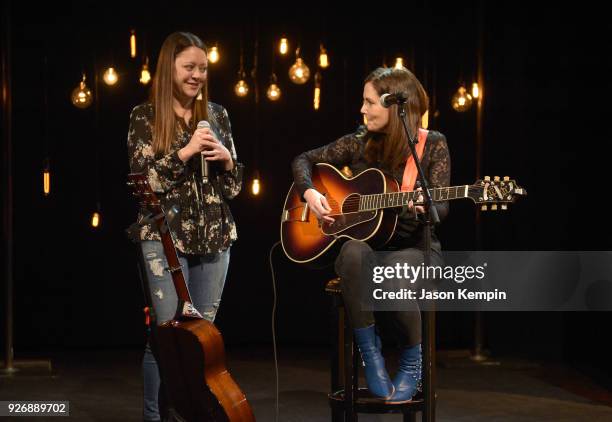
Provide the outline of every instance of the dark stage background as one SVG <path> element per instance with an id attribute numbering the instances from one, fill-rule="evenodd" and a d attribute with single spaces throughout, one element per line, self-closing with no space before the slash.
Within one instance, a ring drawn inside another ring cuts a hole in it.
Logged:
<path id="1" fill-rule="evenodd" d="M 147 89 L 137 82 L 141 61 L 129 59 L 129 29 L 136 28 L 140 52 L 145 46 L 153 69 L 162 40 L 174 30 L 189 30 L 221 48 L 222 60 L 209 68 L 210 99 L 228 108 L 240 161 L 246 163 L 246 183 L 259 168 L 263 184 L 259 197 L 251 196 L 248 184 L 231 204 L 240 235 L 233 248 L 230 270 L 217 323 L 228 345 L 269 344 L 272 289 L 268 258 L 269 249 L 279 238 L 279 217 L 285 194 L 291 183 L 290 162 L 300 152 L 327 143 L 357 128 L 363 79 L 369 71 L 400 54 L 425 85 L 439 114 L 429 122 L 447 136 L 452 158 L 452 184 L 472 183 L 475 178 L 475 107 L 462 115 L 451 110 L 450 99 L 462 78 L 467 84 L 476 78 L 478 2 L 444 3 L 419 1 L 399 9 L 367 10 L 356 16 L 327 14 L 325 4 L 296 11 L 206 8 L 202 2 L 157 8 L 151 4 L 116 3 L 110 10 L 98 5 L 52 5 L 31 7 L 13 1 L 12 26 L 15 330 L 16 355 L 63 349 L 141 347 L 144 341 L 141 291 L 135 265 L 134 246 L 128 242 L 123 231 L 135 218 L 136 208 L 125 184 L 128 171 L 126 141 L 130 109 L 146 99 Z M 496 250 L 610 250 L 606 181 L 608 173 L 609 111 L 610 55 L 606 47 L 611 26 L 590 9 L 582 16 L 554 8 L 538 11 L 509 2 L 484 5 L 484 47 L 485 87 L 483 174 L 511 176 L 528 190 L 529 196 L 504 213 L 482 214 L 483 248 Z M 490 313 L 485 315 L 487 346 L 495 354 L 564 361 L 599 376 L 610 374 L 609 313 Z M 278 341 L 283 345 L 323 345 L 329 340 L 328 303 L 322 289 L 333 270 L 312 270 L 290 263 L 278 247 L 273 254 L 278 286 Z M 286 33 L 293 49 L 299 41 L 303 56 L 313 71 L 320 40 L 330 53 L 331 67 L 323 72 L 321 110 L 312 109 L 312 77 L 306 87 L 288 83 L 287 71 L 294 58 L 275 56 L 274 65 L 283 93 L 277 104 L 264 98 L 271 69 L 273 43 Z M 439 233 L 446 250 L 475 249 L 474 204 L 455 201 Z M 74 109 L 69 96 L 84 69 L 92 88 L 95 62 L 101 70 L 113 61 L 122 79 L 115 87 L 98 86 L 99 111 Z M 441 349 L 467 348 L 473 343 L 472 314 L 438 314 L 438 344 Z M 254 39 L 259 38 L 259 86 L 262 98 L 257 110 L 252 95 L 240 100 L 233 94 L 242 39 L 247 73 L 252 68 Z M 52 194 L 46 198 L 42 194 L 42 162 L 47 155 L 51 158 Z M 99 196 L 102 215 L 101 226 L 93 231 L 89 221 Z M 48 89 L 48 110 L 44 106 L 45 81 Z"/>

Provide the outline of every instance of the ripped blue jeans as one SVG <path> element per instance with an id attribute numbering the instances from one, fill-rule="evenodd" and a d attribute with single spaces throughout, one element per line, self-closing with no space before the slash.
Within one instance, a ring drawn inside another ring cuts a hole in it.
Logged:
<path id="1" fill-rule="evenodd" d="M 194 307 L 208 320 L 214 321 L 220 302 L 229 264 L 230 252 L 229 248 L 219 253 L 199 256 L 179 254 L 179 259 Z M 144 240 L 141 244 L 144 266 L 151 294 L 151 298 L 158 325 L 173 318 L 177 310 L 178 300 L 171 275 L 166 269 L 168 266 L 161 242 Z M 147 342 L 143 359 L 144 400 L 143 416 L 145 420 L 159 420 L 158 396 L 160 381 L 158 366 L 148 342 Z"/>

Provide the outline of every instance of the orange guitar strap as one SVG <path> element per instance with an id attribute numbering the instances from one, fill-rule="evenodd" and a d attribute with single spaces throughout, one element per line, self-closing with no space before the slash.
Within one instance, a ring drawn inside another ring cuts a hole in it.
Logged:
<path id="1" fill-rule="evenodd" d="M 410 191 L 414 190 L 414 186 L 418 177 L 418 173 L 415 161 L 413 155 L 410 155 L 407 161 L 404 172 L 402 182 L 401 191 L 403 192 Z M 419 161 L 422 158 L 426 142 L 428 131 L 424 129 L 419 128 L 418 135 L 418 142 L 416 146 L 416 150 Z"/>

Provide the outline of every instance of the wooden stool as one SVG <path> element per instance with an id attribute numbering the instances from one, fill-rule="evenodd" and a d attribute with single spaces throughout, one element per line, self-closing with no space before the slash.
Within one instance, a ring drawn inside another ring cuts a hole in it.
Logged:
<path id="1" fill-rule="evenodd" d="M 341 294 L 340 279 L 336 278 L 328 282 L 325 288 L 326 293 L 330 295 L 333 301 L 332 316 L 332 327 L 333 345 L 331 361 L 331 391 L 328 396 L 332 414 L 332 422 L 357 422 L 357 413 L 368 413 L 375 414 L 394 413 L 403 414 L 403 422 L 416 422 L 416 412 L 422 411 L 422 421 L 432 420 L 433 414 L 426 400 L 427 394 L 418 393 L 412 401 L 400 404 L 389 404 L 371 395 L 367 388 L 360 388 L 358 383 L 359 377 L 358 369 L 361 364 L 361 358 L 353 339 L 353 330 L 348 321 Z M 425 378 L 425 357 L 424 355 L 423 374 L 423 390 L 434 385 Z M 423 347 L 423 353 L 426 353 L 427 348 Z"/>

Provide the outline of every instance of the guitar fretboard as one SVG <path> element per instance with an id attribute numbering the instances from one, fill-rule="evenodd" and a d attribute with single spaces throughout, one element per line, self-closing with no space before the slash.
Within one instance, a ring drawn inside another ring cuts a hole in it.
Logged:
<path id="1" fill-rule="evenodd" d="M 398 192 L 379 194 L 365 195 L 361 195 L 359 201 L 359 211 L 367 211 L 380 209 L 384 208 L 401 207 L 408 204 L 411 200 L 415 201 L 422 192 L 416 191 Z M 469 185 L 458 185 L 460 186 L 445 187 L 429 189 L 433 201 L 445 201 L 469 197 Z"/>

